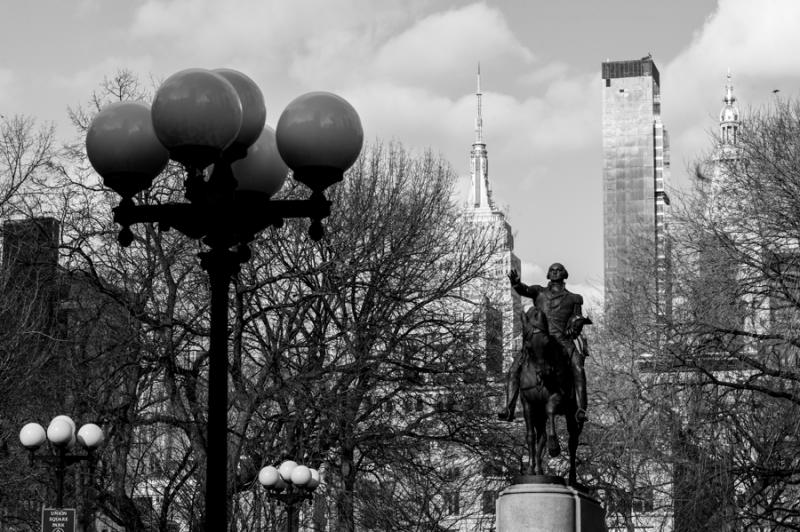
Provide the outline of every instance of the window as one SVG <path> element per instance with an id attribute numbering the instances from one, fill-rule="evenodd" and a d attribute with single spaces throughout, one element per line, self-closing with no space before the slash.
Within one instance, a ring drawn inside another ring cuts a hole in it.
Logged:
<path id="1" fill-rule="evenodd" d="M 158 457 L 155 453 L 151 453 L 148 458 L 149 474 L 155 474 L 161 470 L 159 461 Z"/>
<path id="2" fill-rule="evenodd" d="M 446 482 L 455 482 L 459 478 L 460 472 L 459 467 L 447 467 L 443 472 L 443 480 Z"/>
<path id="3" fill-rule="evenodd" d="M 455 397 L 449 395 L 446 401 L 446 410 L 449 411 L 455 411 L 456 409 L 456 401 Z"/>
<path id="4" fill-rule="evenodd" d="M 439 412 L 450 412 L 454 410 L 456 405 L 455 398 L 451 396 L 440 396 L 437 400 L 436 407 Z"/>
<path id="5" fill-rule="evenodd" d="M 409 412 L 413 411 L 414 406 L 414 399 L 411 397 L 407 397 L 402 400 L 403 408 L 404 412 Z"/>
<path id="6" fill-rule="evenodd" d="M 637 489 L 632 501 L 632 508 L 634 512 L 642 513 L 645 512 L 652 512 L 654 508 L 654 493 L 652 487 L 643 488 Z"/>
<path id="7" fill-rule="evenodd" d="M 502 312 L 489 306 L 486 310 L 486 316 L 485 333 L 483 338 L 485 345 L 485 364 L 487 372 L 493 376 L 501 376 L 503 372 L 503 325 Z"/>
<path id="8" fill-rule="evenodd" d="M 482 494 L 482 514 L 494 514 L 496 508 L 497 490 L 485 490 Z"/>
<path id="9" fill-rule="evenodd" d="M 499 477 L 503 475 L 503 468 L 500 462 L 492 460 L 483 463 L 482 472 L 484 476 L 495 477 Z"/>
<path id="10" fill-rule="evenodd" d="M 447 515 L 458 515 L 460 511 L 459 502 L 459 492 L 455 491 L 450 491 L 443 494 L 444 505 L 445 511 Z"/>

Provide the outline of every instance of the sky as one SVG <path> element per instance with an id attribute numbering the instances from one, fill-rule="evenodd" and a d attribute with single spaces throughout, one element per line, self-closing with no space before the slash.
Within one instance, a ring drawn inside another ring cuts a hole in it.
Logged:
<path id="1" fill-rule="evenodd" d="M 603 277 L 601 94 L 601 61 L 637 59 L 651 53 L 661 74 L 662 121 L 670 133 L 673 193 L 687 188 L 692 165 L 711 149 L 710 134 L 716 127 L 729 68 L 741 110 L 768 104 L 774 97 L 797 97 L 800 84 L 800 30 L 800 0 L 577 0 L 562 2 L 534 0 L 483 1 L 437 0 L 153 0 L 29 0 L 5 5 L 0 30 L 0 115 L 29 114 L 41 123 L 53 122 L 64 142 L 75 137 L 67 119 L 68 108 L 84 104 L 103 79 L 125 68 L 145 78 L 163 79 L 177 71 L 190 67 L 239 69 L 255 80 L 266 97 L 269 124 L 274 125 L 283 108 L 296 96 L 314 90 L 328 90 L 344 96 L 359 112 L 367 141 L 396 140 L 417 153 L 429 148 L 449 161 L 459 177 L 460 202 L 465 201 L 469 185 L 469 154 L 474 138 L 476 71 L 480 62 L 484 132 L 494 199 L 506 212 L 515 233 L 516 254 L 521 258 L 523 281 L 542 283 L 549 263 L 562 261 L 570 272 L 569 288 L 599 302 Z"/>

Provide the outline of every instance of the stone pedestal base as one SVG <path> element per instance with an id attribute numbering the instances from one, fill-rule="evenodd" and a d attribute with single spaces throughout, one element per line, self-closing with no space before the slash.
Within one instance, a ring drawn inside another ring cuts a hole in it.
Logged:
<path id="1" fill-rule="evenodd" d="M 561 477 L 539 476 L 525 476 L 517 478 L 515 483 L 499 493 L 496 505 L 496 532 L 608 532 L 605 523 L 605 511 L 595 498 L 565 485 Z"/>

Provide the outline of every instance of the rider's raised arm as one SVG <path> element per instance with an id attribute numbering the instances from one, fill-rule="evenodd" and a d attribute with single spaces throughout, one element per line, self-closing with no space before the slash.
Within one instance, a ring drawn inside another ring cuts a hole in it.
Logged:
<path id="1" fill-rule="evenodd" d="M 512 282 L 512 287 L 519 295 L 531 298 L 535 301 L 537 297 L 542 289 L 541 285 L 526 285 L 520 281 L 516 282 L 517 283 Z"/>
<path id="2" fill-rule="evenodd" d="M 535 300 L 539 293 L 542 287 L 538 285 L 529 286 L 521 282 L 521 279 L 517 270 L 513 269 L 507 274 L 512 287 L 519 295 L 529 297 Z"/>

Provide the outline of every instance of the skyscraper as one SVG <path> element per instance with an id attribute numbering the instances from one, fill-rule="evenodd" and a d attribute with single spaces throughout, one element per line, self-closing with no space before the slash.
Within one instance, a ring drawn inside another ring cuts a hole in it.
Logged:
<path id="1" fill-rule="evenodd" d="M 484 140 L 480 67 L 478 67 L 476 98 L 475 136 L 470 152 L 470 171 L 471 189 L 463 211 L 463 217 L 492 242 L 493 252 L 483 278 L 472 282 L 461 295 L 470 303 L 464 307 L 473 312 L 475 339 L 484 352 L 485 381 L 480 383 L 477 393 L 488 394 L 491 402 L 485 406 L 496 412 L 505 402 L 505 373 L 511 364 L 514 353 L 521 346 L 521 298 L 511 287 L 506 274 L 512 269 L 521 270 L 521 262 L 514 252 L 514 241 L 511 227 L 503 211 L 497 207 L 492 195 L 488 170 L 488 153 Z M 470 481 L 463 485 L 470 488 L 447 494 L 445 501 L 449 509 L 454 509 L 459 516 L 452 529 L 467 532 L 494 530 L 494 516 L 496 496 L 503 483 L 502 461 L 487 457 L 486 461 L 461 473 Z M 475 486 L 478 479 L 483 491 L 476 496 Z M 453 464 L 453 457 L 449 456 L 447 460 Z"/>
<path id="2" fill-rule="evenodd" d="M 650 55 L 638 60 L 608 61 L 602 63 L 603 95 L 602 120 L 604 207 L 604 243 L 606 310 L 613 309 L 614 297 L 624 283 L 635 275 L 651 276 L 654 280 L 653 291 L 656 310 L 662 315 L 668 311 L 666 210 L 670 202 L 664 187 L 669 173 L 669 146 L 667 133 L 660 119 L 660 75 Z M 637 270 L 644 264 L 652 265 L 655 271 L 645 272 Z"/>
<path id="3" fill-rule="evenodd" d="M 502 352 L 498 341 L 492 341 L 489 346 L 491 353 L 487 353 L 487 370 L 497 375 L 510 364 L 514 349 L 518 347 L 513 343 L 521 336 L 521 326 L 519 316 L 521 309 L 520 297 L 511 288 L 506 275 L 511 269 L 520 270 L 522 264 L 514 252 L 514 241 L 511 227 L 502 211 L 496 205 L 492 196 L 488 171 L 488 154 L 483 136 L 482 99 L 480 70 L 478 66 L 477 78 L 475 136 L 470 155 L 471 189 L 464 214 L 474 223 L 483 225 L 499 243 L 490 271 L 490 275 L 486 282 L 474 287 L 473 299 L 484 298 L 490 308 L 497 313 L 498 319 L 490 320 L 501 327 Z"/>
<path id="4" fill-rule="evenodd" d="M 470 155 L 471 189 L 468 207 L 476 213 L 481 212 L 488 215 L 487 218 L 493 218 L 492 214 L 500 214 L 494 203 L 488 180 L 488 154 L 483 137 L 482 97 L 480 71 L 479 65 L 477 75 L 476 103 L 475 138 Z"/>

